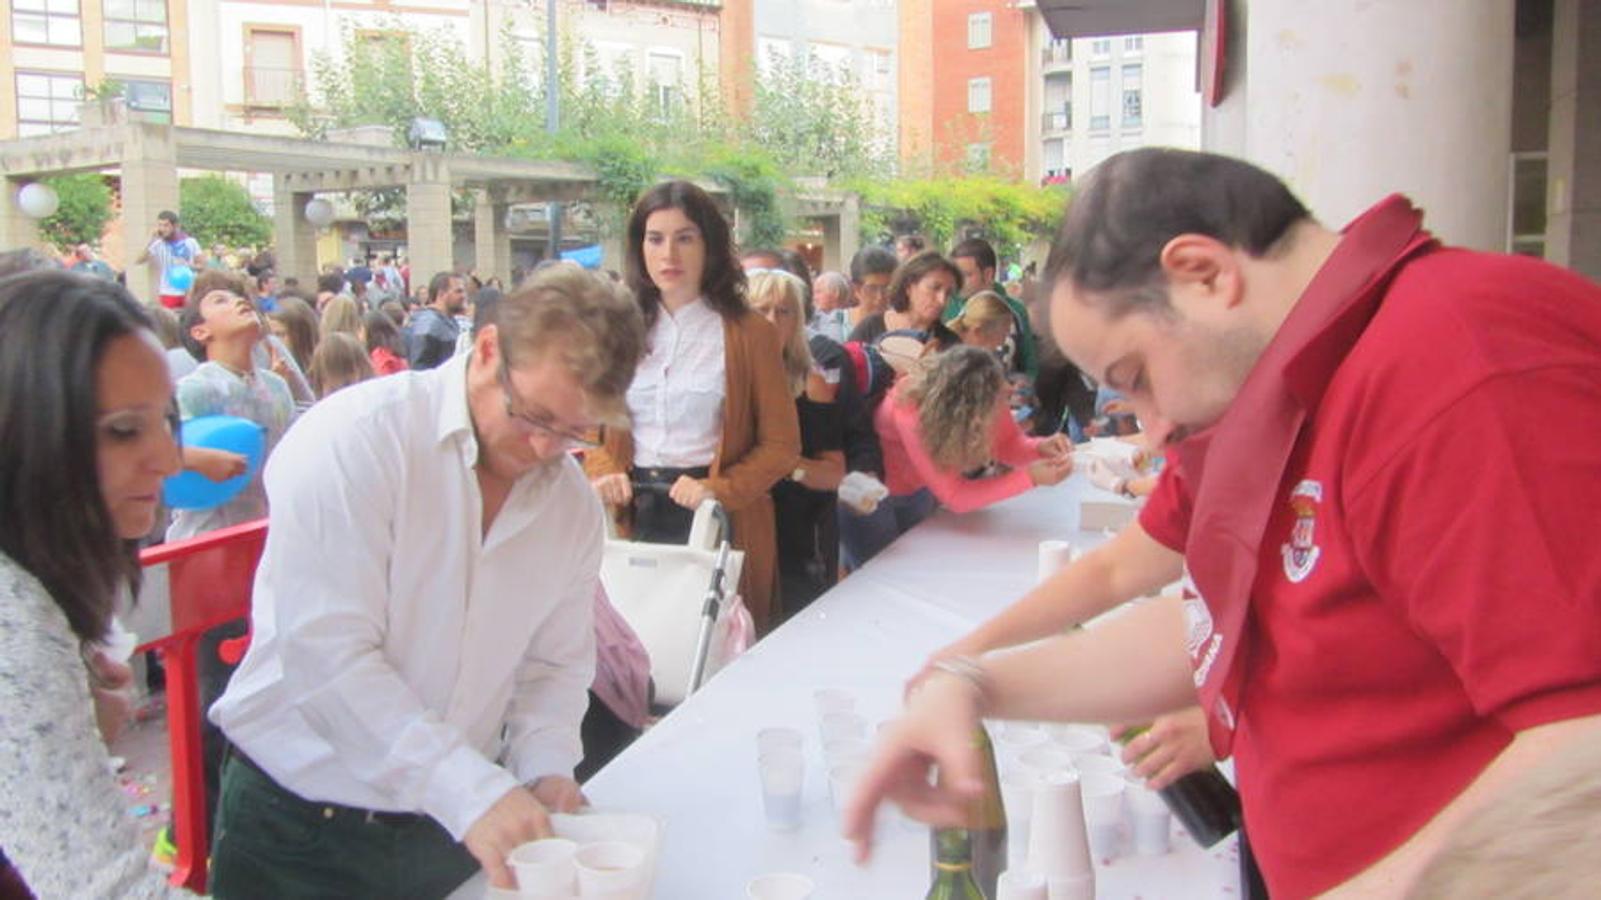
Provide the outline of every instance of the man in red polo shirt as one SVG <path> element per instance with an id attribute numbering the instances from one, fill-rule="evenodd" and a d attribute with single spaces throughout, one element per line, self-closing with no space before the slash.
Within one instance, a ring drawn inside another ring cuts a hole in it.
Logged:
<path id="1" fill-rule="evenodd" d="M 1466 821 L 1509 797 L 1508 784 L 1601 733 L 1601 435 L 1601 289 L 1571 273 L 1536 261 L 1440 247 L 1405 198 L 1387 198 L 1337 234 L 1317 223 L 1276 178 L 1243 162 L 1206 154 L 1148 148 L 1110 158 L 1080 187 L 1048 263 L 1054 333 L 1069 358 L 1131 401 L 1153 440 L 1169 443 L 1188 484 L 1189 510 L 1176 503 L 1195 600 L 1148 603 L 1110 624 L 1015 653 L 969 661 L 927 681 L 881 749 L 847 813 L 847 832 L 865 846 L 874 806 L 886 794 L 927 819 L 953 822 L 964 796 L 923 780 L 936 760 L 954 785 L 970 784 L 977 765 L 966 742 L 977 717 L 1135 720 L 1200 700 L 1210 715 L 1214 750 L 1233 755 L 1253 843 L 1273 894 L 1295 898 L 1337 890 L 1365 896 L 1401 894 Z"/>

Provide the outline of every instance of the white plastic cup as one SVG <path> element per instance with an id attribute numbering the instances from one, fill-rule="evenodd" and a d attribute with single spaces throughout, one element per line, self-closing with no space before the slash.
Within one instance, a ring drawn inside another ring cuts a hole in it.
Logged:
<path id="1" fill-rule="evenodd" d="M 641 893 L 645 876 L 645 852 L 634 845 L 619 841 L 606 841 L 581 846 L 572 859 L 576 869 L 580 897 L 628 897 Z"/>
<path id="2" fill-rule="evenodd" d="M 1004 769 L 1015 764 L 1017 759 L 1023 752 L 1046 743 L 1049 737 L 1044 728 L 1038 724 L 1021 722 L 1006 722 L 998 729 L 992 730 L 1000 762 Z"/>
<path id="3" fill-rule="evenodd" d="M 1030 822 L 1027 862 L 1027 869 L 1043 874 L 1049 881 L 1089 876 L 1093 882 L 1093 865 L 1089 850 L 1081 787 L 1077 775 L 1070 772 L 1059 772 L 1044 776 L 1035 787 Z"/>
<path id="4" fill-rule="evenodd" d="M 792 873 L 775 873 L 758 876 L 747 883 L 745 895 L 748 900 L 807 900 L 812 896 L 815 889 L 815 882 L 805 876 Z"/>
<path id="5" fill-rule="evenodd" d="M 1074 554 L 1074 549 L 1069 542 L 1060 540 L 1046 540 L 1039 542 L 1036 574 L 1037 582 L 1042 583 L 1050 578 L 1070 563 Z"/>
<path id="6" fill-rule="evenodd" d="M 1041 779 L 1058 774 L 1076 774 L 1071 751 L 1052 744 L 1044 744 L 1024 751 L 1018 755 L 1017 759 L 1020 769 Z"/>
<path id="7" fill-rule="evenodd" d="M 508 860 L 517 877 L 519 894 L 524 897 L 535 898 L 570 897 L 576 888 L 576 869 L 574 859 L 579 845 L 573 840 L 553 837 L 525 843 L 514 849 Z"/>
<path id="8" fill-rule="evenodd" d="M 858 764 L 865 763 L 870 754 L 871 746 L 866 740 L 845 738 L 827 742 L 823 747 L 824 760 L 830 766 L 854 763 Z"/>
<path id="9" fill-rule="evenodd" d="M 1032 815 L 1034 790 L 1037 784 L 1037 775 L 1027 771 L 1014 771 L 1003 774 L 1000 780 L 1000 788 L 1008 827 L 1008 865 L 1014 867 L 1021 866 L 1026 860 L 1030 820 Z"/>
<path id="10" fill-rule="evenodd" d="M 1158 792 L 1150 790 L 1137 777 L 1131 776 L 1126 779 L 1125 800 L 1131 824 L 1134 853 L 1144 856 L 1158 856 L 1167 854 L 1171 849 L 1172 812 Z"/>
<path id="11" fill-rule="evenodd" d="M 841 688 L 819 688 L 812 693 L 817 714 L 820 718 L 832 713 L 854 713 L 856 709 L 856 696 L 849 691 Z"/>
<path id="12" fill-rule="evenodd" d="M 1081 775 L 1101 775 L 1122 778 L 1127 774 L 1127 768 L 1121 761 L 1099 752 L 1075 753 L 1072 757 L 1072 763 Z"/>
<path id="13" fill-rule="evenodd" d="M 1126 780 L 1120 776 L 1082 774 L 1080 778 L 1089 846 L 1095 858 L 1104 860 L 1116 858 L 1121 849 L 1124 815 L 1124 795 Z"/>
<path id="14" fill-rule="evenodd" d="M 854 713 L 844 712 L 836 712 L 822 715 L 819 725 L 821 739 L 824 744 L 834 741 L 845 739 L 865 740 L 867 733 L 867 721 L 862 717 Z"/>
<path id="15" fill-rule="evenodd" d="M 997 880 L 995 900 L 1048 900 L 1047 881 L 1043 875 L 1024 869 L 1010 869 L 1001 873 Z"/>
<path id="16" fill-rule="evenodd" d="M 1094 874 L 1092 872 L 1068 877 L 1047 877 L 1048 900 L 1096 900 Z"/>
<path id="17" fill-rule="evenodd" d="M 801 802 L 804 777 L 804 757 L 797 751 L 786 749 L 776 749 L 760 755 L 758 765 L 766 820 L 769 828 L 776 831 L 795 831 L 801 827 Z"/>
<path id="18" fill-rule="evenodd" d="M 865 769 L 865 763 L 843 763 L 829 767 L 830 796 L 836 813 L 842 813 L 850 798 L 851 792 Z"/>
<path id="19" fill-rule="evenodd" d="M 1072 753 L 1103 752 L 1108 748 L 1107 740 L 1103 733 L 1093 727 L 1084 725 L 1057 725 L 1050 729 L 1051 743 Z"/>
<path id="20" fill-rule="evenodd" d="M 804 740 L 802 733 L 796 729 L 784 727 L 768 727 L 758 731 L 756 736 L 758 755 L 764 754 L 770 751 L 788 749 L 799 753 L 802 749 Z"/>

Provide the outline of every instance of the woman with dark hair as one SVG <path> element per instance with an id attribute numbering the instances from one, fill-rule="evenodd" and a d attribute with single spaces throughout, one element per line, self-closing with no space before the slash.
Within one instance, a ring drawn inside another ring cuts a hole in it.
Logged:
<path id="1" fill-rule="evenodd" d="M 0 523 L 0 755 L 0 844 L 34 894 L 43 897 L 152 897 L 169 893 L 163 875 L 148 868 L 147 854 L 110 770 L 86 680 L 100 676 L 96 644 L 107 635 L 116 601 L 139 584 L 136 540 L 152 530 L 164 479 L 179 469 L 171 379 L 149 319 L 126 291 L 109 282 L 60 272 L 37 272 L 0 281 Z"/>
<path id="2" fill-rule="evenodd" d="M 864 317 L 851 332 L 848 340 L 875 345 L 887 334 L 903 334 L 913 337 L 926 348 L 941 350 L 958 345 L 961 339 L 942 323 L 941 319 L 948 297 L 960 288 L 962 281 L 960 269 L 936 251 L 929 251 L 909 259 L 897 269 L 888 288 L 887 309 L 881 313 Z"/>
<path id="3" fill-rule="evenodd" d="M 647 323 L 649 347 L 627 394 L 633 430 L 604 429 L 603 446 L 590 454 L 586 463 L 603 502 L 630 513 L 635 540 L 676 543 L 686 540 L 694 511 L 704 500 L 715 499 L 731 513 L 734 545 L 746 553 L 740 591 L 760 632 L 767 629 L 776 591 L 776 537 L 770 487 L 793 471 L 801 449 L 796 411 L 783 368 L 780 340 L 770 323 L 746 307 L 744 275 L 735 258 L 728 224 L 709 196 L 691 182 L 661 183 L 644 194 L 634 208 L 628 225 L 627 278 Z M 633 483 L 649 484 L 650 490 L 634 491 Z"/>
<path id="4" fill-rule="evenodd" d="M 373 373 L 380 376 L 408 370 L 403 339 L 400 330 L 389 315 L 380 309 L 366 313 L 363 322 L 366 350 L 369 355 Z"/>
<path id="5" fill-rule="evenodd" d="M 1058 484 L 1072 472 L 1071 444 L 1061 435 L 1043 439 L 1026 437 L 1009 411 L 1010 388 L 1002 365 L 991 351 L 963 345 L 919 362 L 890 392 L 875 414 L 875 424 L 883 450 L 886 484 L 891 494 L 870 514 L 852 518 L 849 528 L 841 530 L 849 566 L 861 565 L 932 512 L 938 502 L 959 514 L 986 506 L 1038 486 Z M 985 473 L 995 461 L 1008 468 L 1000 474 Z"/>

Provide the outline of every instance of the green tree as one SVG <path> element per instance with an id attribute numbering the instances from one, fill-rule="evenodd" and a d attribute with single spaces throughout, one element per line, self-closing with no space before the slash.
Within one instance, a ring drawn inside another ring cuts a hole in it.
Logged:
<path id="1" fill-rule="evenodd" d="M 272 221 L 255 207 L 247 191 L 238 184 L 216 174 L 182 179 L 179 186 L 180 215 L 185 231 L 205 246 L 220 242 L 229 246 L 261 246 L 270 242 L 272 235 Z"/>
<path id="2" fill-rule="evenodd" d="M 959 234 L 975 233 L 989 240 L 1003 256 L 1014 256 L 1034 238 L 1056 231 L 1069 198 L 1066 189 L 1059 187 L 1042 188 L 989 175 L 973 175 L 884 182 L 860 181 L 851 184 L 864 200 L 863 233 L 868 240 L 878 240 L 888 236 L 893 221 L 909 217 L 934 248 L 947 249 Z"/>
<path id="3" fill-rule="evenodd" d="M 808 54 L 772 57 L 756 78 L 752 113 L 742 132 L 793 174 L 840 179 L 887 176 L 893 168 L 887 149 L 889 144 L 878 132 L 862 85 L 849 70 L 835 67 Z"/>
<path id="4" fill-rule="evenodd" d="M 55 190 L 60 200 L 57 211 L 40 222 L 41 236 L 56 248 L 65 250 L 81 243 L 98 245 L 106 225 L 113 215 L 112 204 L 112 193 L 103 176 L 95 173 L 82 173 L 45 179 L 43 183 Z"/>

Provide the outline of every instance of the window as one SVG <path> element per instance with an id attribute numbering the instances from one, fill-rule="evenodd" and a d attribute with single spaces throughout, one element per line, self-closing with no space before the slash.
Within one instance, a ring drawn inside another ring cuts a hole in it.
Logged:
<path id="1" fill-rule="evenodd" d="M 1092 43 L 1092 55 L 1096 57 L 1103 57 L 1109 55 L 1111 50 L 1111 43 L 1110 39 L 1095 39 Z"/>
<path id="2" fill-rule="evenodd" d="M 79 125 L 79 106 L 84 84 L 83 77 L 76 75 L 18 72 L 16 78 L 18 131 L 20 138 L 72 129 Z"/>
<path id="3" fill-rule="evenodd" d="M 986 77 L 968 79 L 968 113 L 987 113 L 991 111 L 991 79 Z"/>
<path id="4" fill-rule="evenodd" d="M 589 75 L 600 82 L 605 90 L 615 95 L 634 92 L 638 83 L 636 75 L 635 48 L 629 44 L 597 40 L 594 44 L 593 68 Z"/>
<path id="5" fill-rule="evenodd" d="M 1054 175 L 1065 167 L 1065 142 L 1061 139 L 1054 139 L 1044 141 L 1043 166 L 1048 175 Z"/>
<path id="6" fill-rule="evenodd" d="M 790 64 L 794 56 L 793 42 L 787 38 L 767 37 L 759 37 L 757 43 L 757 62 L 760 72 L 765 75 L 770 75 L 777 71 L 782 71 Z"/>
<path id="7" fill-rule="evenodd" d="M 132 51 L 164 54 L 168 52 L 167 0 L 105 0 L 104 4 L 106 49 L 114 51 Z"/>
<path id="8" fill-rule="evenodd" d="M 969 171 L 981 172 L 989 169 L 991 157 L 991 143 L 986 142 L 982 143 L 973 143 L 966 146 L 966 164 Z"/>
<path id="9" fill-rule="evenodd" d="M 863 53 L 863 84 L 872 92 L 888 92 L 893 90 L 894 69 L 892 55 L 888 50 L 866 49 Z"/>
<path id="10" fill-rule="evenodd" d="M 82 45 L 82 35 L 79 0 L 14 0 L 12 17 L 13 41 L 18 44 L 32 44 L 77 47 Z"/>
<path id="11" fill-rule="evenodd" d="M 970 13 L 967 22 L 967 40 L 969 49 L 980 49 L 989 48 L 992 43 L 992 14 L 988 12 Z"/>
<path id="12" fill-rule="evenodd" d="M 144 121 L 170 124 L 172 120 L 172 98 L 170 81 L 160 80 L 142 80 L 124 79 L 126 107 L 135 118 Z"/>
<path id="13" fill-rule="evenodd" d="M 1090 116 L 1090 130 L 1106 130 L 1110 128 L 1110 68 L 1103 66 L 1091 69 Z"/>
<path id="14" fill-rule="evenodd" d="M 849 47 L 837 44 L 814 42 L 808 48 L 814 77 L 836 84 L 844 85 L 849 81 L 852 64 L 852 51 Z"/>
<path id="15" fill-rule="evenodd" d="M 1123 51 L 1126 53 L 1140 53 L 1143 49 L 1143 35 L 1133 35 L 1124 37 L 1123 42 Z"/>
<path id="16" fill-rule="evenodd" d="M 683 60 L 677 53 L 656 51 L 651 51 L 648 55 L 649 86 L 655 111 L 659 115 L 664 117 L 670 115 L 681 107 L 683 100 L 682 74 Z"/>
<path id="17" fill-rule="evenodd" d="M 1071 63 L 1072 59 L 1072 46 L 1071 39 L 1051 39 L 1042 50 L 1042 64 L 1047 66 Z"/>
<path id="18" fill-rule="evenodd" d="M 246 103 L 257 106 L 280 107 L 294 102 L 301 77 L 298 33 L 292 29 L 247 26 L 244 70 Z"/>
<path id="19" fill-rule="evenodd" d="M 1547 220 L 1548 155 L 1545 151 L 1511 153 L 1508 252 L 1540 258 L 1544 257 Z"/>
<path id="20" fill-rule="evenodd" d="M 1142 76 L 1142 64 L 1134 64 L 1122 66 L 1121 123 L 1124 128 L 1134 128 L 1141 127 L 1143 123 Z"/>

